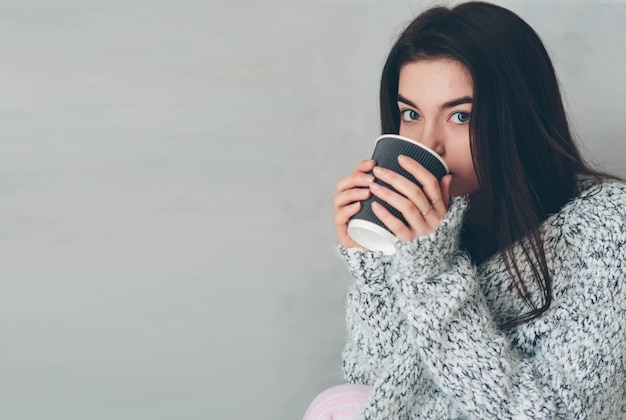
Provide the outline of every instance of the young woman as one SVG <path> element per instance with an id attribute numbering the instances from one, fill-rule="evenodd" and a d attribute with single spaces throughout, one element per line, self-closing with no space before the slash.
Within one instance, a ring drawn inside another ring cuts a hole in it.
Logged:
<path id="1" fill-rule="evenodd" d="M 378 419 L 428 418 L 529 419 L 626 419 L 626 186 L 612 177 L 594 171 L 583 161 L 570 133 L 553 66 L 537 34 L 514 13 L 494 5 L 472 1 L 450 9 L 438 7 L 426 11 L 409 24 L 392 49 L 383 71 L 380 95 L 382 131 L 411 137 L 441 154 L 452 173 L 439 182 L 415 161 L 402 156 L 399 163 L 423 185 L 421 189 L 406 179 L 366 159 L 337 184 L 335 224 L 341 253 L 355 279 L 347 300 L 348 341 L 343 354 L 343 367 L 347 384 L 325 391 L 311 404 L 305 419 L 353 418 Z M 362 249 L 347 235 L 347 222 L 371 193 L 397 209 L 407 221 L 406 225 L 380 206 L 373 208 L 377 216 L 397 236 L 397 251 L 392 257 Z M 377 184 L 376 179 L 391 185 L 398 193 Z"/>

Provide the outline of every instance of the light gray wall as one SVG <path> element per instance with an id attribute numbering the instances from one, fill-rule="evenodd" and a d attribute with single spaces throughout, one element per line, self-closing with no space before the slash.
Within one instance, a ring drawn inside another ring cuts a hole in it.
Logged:
<path id="1" fill-rule="evenodd" d="M 410 1 L 183 1 L 144 0 L 82 1 L 0 0 L 0 419 L 298 419 L 316 392 L 339 382 L 344 331 L 342 303 L 350 279 L 333 253 L 332 200 L 335 182 L 368 154 L 378 133 L 376 86 L 385 54 L 404 24 L 430 2 Z M 559 72 L 573 124 L 596 163 L 625 176 L 623 99 L 626 95 L 626 4 L 593 2 L 533 2 L 503 1 L 535 27 L 546 42 Z"/>

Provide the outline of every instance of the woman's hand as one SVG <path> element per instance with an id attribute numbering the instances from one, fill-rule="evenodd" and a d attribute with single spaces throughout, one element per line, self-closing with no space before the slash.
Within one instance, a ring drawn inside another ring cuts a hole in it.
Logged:
<path id="1" fill-rule="evenodd" d="M 333 201 L 336 214 L 335 213 L 334 222 L 337 233 L 339 243 L 344 246 L 350 248 L 359 246 L 350 237 L 347 232 L 348 223 L 350 218 L 356 214 L 361 208 L 361 201 L 365 200 L 370 197 L 371 192 L 369 187 L 375 177 L 368 173 L 371 172 L 375 165 L 375 161 L 371 160 L 365 160 L 360 162 L 353 172 L 349 175 L 339 180 L 336 186 L 337 192 Z"/>
<path id="2" fill-rule="evenodd" d="M 400 212 L 407 222 L 408 226 L 394 216 L 379 203 L 372 203 L 372 209 L 374 213 L 400 241 L 409 241 L 434 231 L 446 215 L 450 194 L 451 175 L 447 175 L 442 178 L 441 182 L 418 162 L 406 156 L 399 156 L 399 165 L 418 180 L 422 188 L 395 172 L 378 167 L 373 168 L 375 177 L 393 187 L 398 193 L 375 182 L 370 183 L 370 192 Z"/>

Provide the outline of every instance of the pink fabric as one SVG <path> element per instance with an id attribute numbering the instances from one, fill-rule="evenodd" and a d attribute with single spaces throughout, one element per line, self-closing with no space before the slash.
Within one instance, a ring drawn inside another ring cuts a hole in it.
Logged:
<path id="1" fill-rule="evenodd" d="M 305 413 L 303 420 L 355 420 L 363 408 L 370 392 L 370 386 L 346 384 L 332 387 L 319 394 L 312 402 Z"/>

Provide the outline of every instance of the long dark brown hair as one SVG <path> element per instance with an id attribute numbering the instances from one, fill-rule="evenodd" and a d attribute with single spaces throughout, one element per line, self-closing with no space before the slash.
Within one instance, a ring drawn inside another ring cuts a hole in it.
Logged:
<path id="1" fill-rule="evenodd" d="M 557 212 L 577 194 L 577 175 L 605 176 L 585 164 L 571 134 L 554 69 L 545 47 L 533 29 L 516 14 L 504 8 L 484 2 L 468 2 L 452 8 L 437 7 L 427 10 L 409 24 L 391 49 L 382 74 L 380 96 L 382 133 L 399 133 L 400 115 L 397 103 L 398 83 L 401 66 L 422 59 L 443 58 L 455 60 L 466 68 L 473 81 L 473 98 L 470 134 L 472 157 L 490 220 L 494 251 L 501 251 L 506 267 L 520 296 L 529 308 L 529 312 L 502 325 L 506 329 L 538 317 L 549 308 L 552 300 L 552 287 L 539 226 L 549 215 Z M 520 269 L 520 262 L 513 252 L 514 243 L 519 243 L 523 252 L 522 260 L 530 265 L 533 278 L 525 280 Z M 541 296 L 532 296 L 531 289 L 539 289 Z"/>

